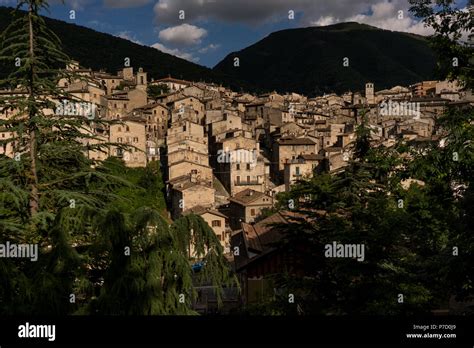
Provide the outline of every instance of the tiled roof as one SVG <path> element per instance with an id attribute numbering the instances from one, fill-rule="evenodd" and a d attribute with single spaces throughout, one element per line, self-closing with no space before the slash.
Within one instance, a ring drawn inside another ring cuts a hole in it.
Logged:
<path id="1" fill-rule="evenodd" d="M 323 160 L 325 157 L 323 155 L 313 154 L 305 154 L 298 156 L 302 158 L 305 160 Z"/>
<path id="2" fill-rule="evenodd" d="M 238 193 L 229 200 L 232 201 L 242 205 L 248 205 L 257 200 L 263 197 L 267 197 L 272 198 L 262 193 L 251 189 L 247 189 Z M 271 201 L 268 203 L 271 204 Z"/>
<path id="3" fill-rule="evenodd" d="M 215 210 L 201 206 L 196 206 L 192 208 L 187 210 L 186 210 L 185 214 L 194 213 L 192 214 L 201 215 L 208 213 L 225 218 L 229 218 L 227 216 L 216 210 Z"/>
<path id="4" fill-rule="evenodd" d="M 315 143 L 314 141 L 308 138 L 282 138 L 277 142 L 281 145 L 314 145 Z"/>

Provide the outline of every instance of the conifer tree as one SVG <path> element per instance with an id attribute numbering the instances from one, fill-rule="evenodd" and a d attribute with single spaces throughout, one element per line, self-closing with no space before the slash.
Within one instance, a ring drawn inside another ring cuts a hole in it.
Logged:
<path id="1" fill-rule="evenodd" d="M 14 20 L 1 35 L 0 62 L 11 67 L 12 73 L 0 82 L 0 88 L 9 91 L 0 98 L 0 130 L 8 136 L 2 139 L 0 145 L 12 152 L 12 157 L 1 156 L 0 161 L 0 229 L 1 241 L 38 244 L 40 254 L 37 262 L 0 259 L 4 287 L 0 299 L 2 311 L 9 313 L 49 313 L 64 314 L 75 310 L 75 302 L 70 300 L 72 294 L 80 294 L 82 286 L 87 286 L 82 255 L 77 254 L 76 246 L 87 242 L 91 231 L 90 226 L 93 216 L 104 207 L 105 203 L 110 197 L 110 190 L 93 190 L 93 184 L 99 182 L 108 182 L 110 188 L 122 184 L 122 180 L 97 171 L 91 166 L 95 164 L 84 156 L 88 141 L 96 139 L 91 130 L 104 122 L 99 117 L 94 120 L 73 112 L 57 112 L 57 104 L 64 101 L 73 106 L 80 101 L 58 86 L 59 80 L 77 81 L 83 78 L 65 69 L 71 60 L 62 52 L 59 39 L 46 25 L 39 12 L 48 8 L 47 2 L 42 0 L 19 1 L 16 11 L 12 13 Z M 105 148 L 106 144 L 99 143 L 95 149 Z M 6 274 L 17 274 L 12 278 Z"/>
<path id="2" fill-rule="evenodd" d="M 65 112 L 55 113 L 58 101 L 73 103 L 79 100 L 57 85 L 61 78 L 72 82 L 85 79 L 63 68 L 70 63 L 70 59 L 62 53 L 59 39 L 46 26 L 39 12 L 48 8 L 46 0 L 22 0 L 13 14 L 16 18 L 3 34 L 0 55 L 3 64 L 10 64 L 16 68 L 5 80 L 0 81 L 0 87 L 13 93 L 0 99 L 0 113 L 7 116 L 0 122 L 0 130 L 11 135 L 0 144 L 13 148 L 13 158 L 2 156 L 0 160 L 0 242 L 38 243 L 40 247 L 38 262 L 0 259 L 0 313 L 5 314 L 69 314 L 74 312 L 84 314 L 189 314 L 196 294 L 193 286 L 203 281 L 209 282 L 216 287 L 220 299 L 222 286 L 233 281 L 219 242 L 208 225 L 200 218 L 191 216 L 183 218 L 170 226 L 157 211 L 150 207 L 142 207 L 136 210 L 123 203 L 123 210 L 112 209 L 112 201 L 128 199 L 121 196 L 118 187 L 129 186 L 135 194 L 143 190 L 112 171 L 105 165 L 89 159 L 84 154 L 91 149 L 105 151 L 109 143 L 100 142 L 94 134 L 94 127 L 106 128 L 111 123 L 100 118 L 90 118 Z M 194 243 L 197 258 L 204 263 L 202 273 L 194 276 L 187 251 L 190 243 Z M 140 180 L 149 185 L 150 180 Z"/>

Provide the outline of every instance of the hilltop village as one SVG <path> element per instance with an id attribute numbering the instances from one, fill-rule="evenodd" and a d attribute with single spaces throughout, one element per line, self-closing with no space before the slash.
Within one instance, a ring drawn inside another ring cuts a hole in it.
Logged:
<path id="1" fill-rule="evenodd" d="M 166 185 L 166 197 L 170 218 L 175 219 L 184 214 L 193 213 L 199 215 L 207 222 L 221 242 L 226 254 L 230 255 L 233 245 L 245 246 L 240 255 L 239 267 L 252 268 L 254 259 L 257 266 L 249 274 L 258 275 L 259 256 L 265 254 L 264 235 L 271 236 L 269 222 L 285 222 L 288 214 L 280 211 L 262 219 L 260 214 L 273 207 L 277 193 L 289 191 L 295 182 L 319 172 L 335 173 L 343 170 L 351 158 L 356 126 L 366 116 L 372 133 L 373 145 L 390 147 L 400 138 L 412 144 L 441 138 L 434 121 L 448 105 L 473 103 L 472 91 L 463 92 L 455 81 L 423 81 L 410 86 L 396 86 L 378 91 L 373 83 L 367 81 L 364 92 L 347 92 L 342 95 L 331 94 L 310 98 L 294 93 L 280 94 L 275 92 L 259 95 L 236 92 L 215 84 L 180 80 L 170 77 L 150 81 L 142 68 L 125 67 L 115 75 L 80 67 L 79 62 L 73 62 L 67 69 L 86 78 L 73 82 L 62 79 L 58 85 L 84 104 L 80 111 L 87 117 L 121 121 L 105 129 L 99 127 L 91 129 L 100 141 L 112 143 L 106 152 L 92 150 L 86 155 L 93 160 L 103 160 L 111 156 L 121 158 L 128 167 L 144 167 L 153 160 L 159 162 Z M 0 155 L 15 156 L 10 145 L 4 145 L 0 150 Z M 67 112 L 68 106 L 60 104 L 55 112 Z M 161 93 L 150 94 L 155 86 Z M 11 136 L 5 130 L 0 137 Z M 17 91 L 0 91 L 3 95 Z M 125 148 L 116 144 L 131 145 Z"/>

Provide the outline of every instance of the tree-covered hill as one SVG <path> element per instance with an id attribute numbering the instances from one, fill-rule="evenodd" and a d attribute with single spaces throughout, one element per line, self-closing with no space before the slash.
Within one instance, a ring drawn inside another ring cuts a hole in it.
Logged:
<path id="1" fill-rule="evenodd" d="M 347 90 L 362 90 L 367 81 L 374 82 L 377 89 L 410 84 L 425 79 L 432 78 L 435 65 L 435 57 L 425 37 L 399 32 L 394 32 L 351 22 L 322 27 L 313 27 L 283 30 L 271 34 L 262 40 L 240 51 L 231 53 L 222 61 L 214 67 L 214 71 L 232 75 L 264 90 L 293 91 L 309 95 L 320 94 L 326 92 L 343 92 Z M 240 67 L 234 67 L 234 57 L 239 57 Z M 349 67 L 343 67 L 343 61 L 346 56 L 349 60 Z"/>

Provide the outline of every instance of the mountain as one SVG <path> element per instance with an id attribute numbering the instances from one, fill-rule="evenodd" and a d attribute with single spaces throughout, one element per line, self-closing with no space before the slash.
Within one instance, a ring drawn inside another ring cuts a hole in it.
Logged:
<path id="1" fill-rule="evenodd" d="M 130 41 L 84 27 L 58 20 L 45 18 L 48 27 L 55 32 L 62 42 L 64 51 L 73 59 L 79 61 L 82 66 L 96 70 L 103 69 L 110 73 L 115 73 L 122 68 L 126 57 L 130 58 L 131 64 L 135 69 L 143 67 L 150 77 L 157 79 L 170 75 L 177 78 L 195 81 L 203 81 L 221 83 L 237 90 L 243 89 L 251 89 L 253 88 L 237 78 L 228 76 L 224 74 L 163 52 L 148 46 L 143 46 Z M 12 22 L 12 8 L 0 7 L 0 34 Z M 4 66 L 0 66 L 0 78 L 5 76 L 9 68 Z"/>
<path id="2" fill-rule="evenodd" d="M 376 89 L 380 89 L 400 85 L 407 85 L 421 80 L 433 78 L 433 72 L 435 65 L 435 56 L 424 37 L 416 35 L 379 29 L 374 27 L 352 22 L 322 27 L 313 27 L 283 30 L 271 34 L 262 40 L 240 51 L 231 53 L 213 68 L 214 71 L 227 74 L 243 80 L 252 85 L 258 86 L 261 91 L 270 91 L 275 90 L 281 92 L 293 91 L 309 95 L 316 95 L 329 92 L 340 93 L 349 90 L 363 90 L 366 82 L 374 82 Z M 349 67 L 342 66 L 344 57 L 349 58 Z M 239 67 L 234 67 L 234 57 L 239 57 Z"/>

